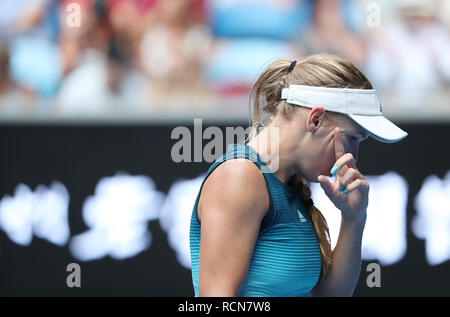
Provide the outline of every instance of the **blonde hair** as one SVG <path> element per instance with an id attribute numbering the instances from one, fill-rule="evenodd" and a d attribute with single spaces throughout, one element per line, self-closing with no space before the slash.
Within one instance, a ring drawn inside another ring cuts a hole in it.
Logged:
<path id="1" fill-rule="evenodd" d="M 267 125 L 275 114 L 280 113 L 288 118 L 296 111 L 307 108 L 289 104 L 285 100 L 281 100 L 281 90 L 293 84 L 340 88 L 372 89 L 372 85 L 360 70 L 350 62 L 338 56 L 327 54 L 314 54 L 300 61 L 289 71 L 292 61 L 287 59 L 279 59 L 271 63 L 260 75 L 253 86 L 250 95 L 251 131 L 247 142 L 254 138 L 262 128 Z M 325 275 L 332 261 L 332 254 L 330 237 L 327 223 L 321 212 L 313 204 L 308 209 L 319 243 L 322 262 L 320 280 Z M 288 180 L 288 185 L 296 187 L 300 200 L 304 203 L 311 198 L 309 183 L 299 174 L 295 174 Z M 325 120 L 334 121 L 342 114 L 326 111 Z"/>

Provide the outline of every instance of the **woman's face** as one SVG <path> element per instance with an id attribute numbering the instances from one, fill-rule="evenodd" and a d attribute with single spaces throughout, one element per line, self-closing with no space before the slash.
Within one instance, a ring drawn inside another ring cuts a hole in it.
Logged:
<path id="1" fill-rule="evenodd" d="M 301 142 L 299 149 L 298 155 L 302 157 L 302 169 L 301 173 L 311 182 L 316 182 L 319 175 L 331 176 L 330 171 L 336 161 L 335 148 L 334 128 L 339 127 L 341 134 L 341 139 L 346 153 L 351 153 L 355 159 L 355 163 L 357 163 L 360 143 L 369 136 L 368 132 L 349 117 L 345 115 L 332 116 L 330 120 L 326 120 L 324 116 L 326 110 L 322 107 L 316 107 L 307 111 L 303 124 L 306 130 L 305 136 Z"/>

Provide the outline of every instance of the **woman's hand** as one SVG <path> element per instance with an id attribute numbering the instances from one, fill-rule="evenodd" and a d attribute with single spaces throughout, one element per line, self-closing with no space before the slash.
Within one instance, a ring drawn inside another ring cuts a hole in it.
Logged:
<path id="1" fill-rule="evenodd" d="M 350 221 L 357 220 L 365 222 L 366 216 L 366 211 L 368 204 L 369 183 L 365 180 L 363 175 L 357 169 L 353 155 L 345 152 L 340 133 L 338 128 L 335 128 L 334 132 L 335 148 L 336 162 L 330 173 L 336 175 L 336 180 L 332 183 L 323 175 L 319 175 L 318 180 L 325 193 L 333 203 L 342 213 L 343 221 Z"/>

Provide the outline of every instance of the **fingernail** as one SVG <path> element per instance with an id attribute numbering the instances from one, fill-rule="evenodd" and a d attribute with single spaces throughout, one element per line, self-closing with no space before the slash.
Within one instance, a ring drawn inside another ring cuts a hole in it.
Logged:
<path id="1" fill-rule="evenodd" d="M 344 190 L 343 194 L 345 195 L 349 192 L 347 190 Z"/>
<path id="2" fill-rule="evenodd" d="M 330 172 L 332 176 L 333 175 L 338 171 L 338 167 L 336 166 L 334 166 L 331 170 Z"/>
<path id="3" fill-rule="evenodd" d="M 339 191 L 342 192 L 344 190 L 342 186 L 340 184 L 339 189 Z"/>

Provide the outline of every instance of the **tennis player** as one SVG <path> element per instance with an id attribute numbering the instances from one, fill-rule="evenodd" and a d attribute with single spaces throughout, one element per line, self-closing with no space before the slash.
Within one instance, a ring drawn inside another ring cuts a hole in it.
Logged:
<path id="1" fill-rule="evenodd" d="M 251 97 L 253 131 L 246 142 L 229 145 L 226 153 L 211 165 L 199 191 L 193 210 L 190 226 L 190 245 L 193 285 L 196 296 L 245 297 L 300 296 L 352 296 L 359 277 L 361 266 L 361 245 L 368 203 L 369 184 L 357 167 L 359 144 L 368 137 L 387 143 L 396 142 L 406 137 L 407 133 L 385 118 L 376 92 L 366 77 L 349 61 L 334 55 L 316 54 L 299 62 L 282 59 L 273 62 L 261 74 L 252 88 Z M 342 217 L 339 236 L 335 249 L 331 249 L 330 238 L 326 220 L 313 203 L 309 186 L 311 182 L 319 183 L 326 195 L 340 211 Z M 272 131 L 277 131 L 277 140 L 271 139 Z M 269 150 L 274 142 L 278 145 L 276 151 Z M 275 152 L 277 157 L 268 155 Z"/>

